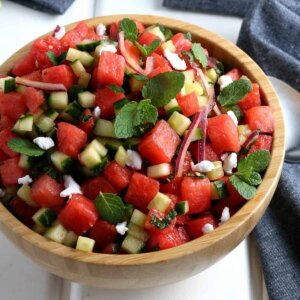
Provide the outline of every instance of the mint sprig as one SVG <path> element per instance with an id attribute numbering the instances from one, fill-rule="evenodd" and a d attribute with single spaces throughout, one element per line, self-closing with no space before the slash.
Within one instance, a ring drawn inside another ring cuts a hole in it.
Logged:
<path id="1" fill-rule="evenodd" d="M 240 160 L 239 164 L 238 165 L 238 171 L 242 173 L 246 170 L 252 169 L 251 170 L 259 173 L 263 171 L 268 167 L 270 160 L 270 152 L 267 150 L 259 150 L 250 154 L 244 158 Z"/>
<path id="2" fill-rule="evenodd" d="M 256 194 L 256 188 L 250 185 L 242 180 L 236 175 L 232 175 L 229 180 L 230 180 L 231 183 L 241 196 L 247 200 L 249 200 L 253 198 Z"/>
<path id="3" fill-rule="evenodd" d="M 159 218 L 152 213 L 150 216 L 150 223 L 154 225 L 156 227 L 161 230 L 167 227 L 177 215 L 177 213 L 175 209 L 171 209 L 167 215 L 162 219 Z"/>
<path id="4" fill-rule="evenodd" d="M 179 93 L 184 85 L 185 78 L 183 74 L 179 72 L 173 71 L 159 74 L 148 81 L 144 86 L 142 90 L 142 94 L 145 99 L 151 99 L 152 104 L 157 107 L 161 107 L 165 105 Z"/>
<path id="5" fill-rule="evenodd" d="M 8 142 L 8 147 L 13 151 L 17 153 L 20 153 L 31 157 L 31 156 L 35 157 L 43 155 L 46 152 L 40 148 L 35 144 L 25 139 L 19 138 L 10 138 Z"/>
<path id="6" fill-rule="evenodd" d="M 67 54 L 67 52 L 64 52 L 57 56 L 56 55 L 54 52 L 50 51 L 49 50 L 46 54 L 47 56 L 54 66 L 60 65 L 65 61 Z"/>
<path id="7" fill-rule="evenodd" d="M 223 88 L 218 97 L 218 102 L 222 105 L 220 106 L 225 106 L 225 107 L 237 104 L 239 100 L 240 100 L 248 93 L 252 91 L 252 85 L 250 81 L 246 79 L 239 79 L 234 81 L 230 84 L 224 88 Z"/>
<path id="8" fill-rule="evenodd" d="M 201 64 L 205 69 L 207 66 L 208 60 L 203 48 L 202 48 L 201 44 L 197 43 L 193 43 L 192 48 L 192 52 L 195 57 Z"/>
<path id="9" fill-rule="evenodd" d="M 135 42 L 135 46 L 137 47 L 144 57 L 146 57 L 154 52 L 159 46 L 161 42 L 160 39 L 154 39 L 149 46 L 145 45 L 142 45 L 137 42 Z"/>
<path id="10" fill-rule="evenodd" d="M 120 33 L 123 30 L 125 39 L 129 40 L 133 42 L 137 40 L 138 34 L 138 29 L 134 21 L 130 19 L 126 18 L 124 18 L 119 24 L 119 29 Z"/>
<path id="11" fill-rule="evenodd" d="M 121 87 L 114 84 L 108 84 L 107 87 L 113 91 L 113 92 L 117 94 L 120 93 L 124 93 L 124 89 Z"/>

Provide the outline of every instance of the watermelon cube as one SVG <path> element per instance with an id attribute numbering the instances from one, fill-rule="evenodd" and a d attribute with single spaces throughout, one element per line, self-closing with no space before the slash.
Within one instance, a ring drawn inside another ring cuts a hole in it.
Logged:
<path id="1" fill-rule="evenodd" d="M 249 154 L 256 151 L 261 150 L 266 150 L 271 151 L 272 145 L 272 140 L 273 140 L 272 136 L 267 135 L 263 134 L 261 136 L 260 134 L 258 138 L 256 141 L 252 146 L 249 151 Z"/>
<path id="2" fill-rule="evenodd" d="M 204 235 L 202 228 L 207 224 L 211 224 L 214 228 L 214 229 L 218 226 L 216 221 L 214 217 L 211 213 L 208 213 L 196 219 L 188 221 L 187 224 L 187 228 L 189 236 L 194 239 Z"/>
<path id="3" fill-rule="evenodd" d="M 0 109 L 2 116 L 8 117 L 10 120 L 15 121 L 21 116 L 25 114 L 26 110 L 26 106 L 24 102 L 22 94 L 15 92 L 4 93 L 0 90 Z"/>
<path id="4" fill-rule="evenodd" d="M 60 66 L 56 66 L 44 69 L 42 72 L 42 78 L 43 82 L 52 83 L 58 83 L 63 84 L 68 90 L 75 82 L 75 76 L 70 66 L 64 65 L 58 65 Z"/>
<path id="5" fill-rule="evenodd" d="M 198 98 L 195 92 L 193 92 L 186 95 L 183 95 L 179 94 L 176 98 L 182 112 L 185 116 L 189 117 L 193 115 L 201 110 L 199 105 Z"/>
<path id="6" fill-rule="evenodd" d="M 253 107 L 246 111 L 245 115 L 246 119 L 246 121 L 248 124 L 251 130 L 254 130 L 258 129 L 262 131 L 260 132 L 267 133 L 273 133 L 274 129 L 274 124 L 273 109 L 269 106 L 256 106 L 258 107 Z"/>
<path id="7" fill-rule="evenodd" d="M 8 142 L 11 138 L 15 138 L 18 136 L 13 133 L 12 133 L 10 128 L 6 128 L 0 132 L 0 147 L 3 152 L 8 156 L 11 157 L 15 157 L 19 154 L 11 150 L 8 146 Z"/>
<path id="8" fill-rule="evenodd" d="M 260 93 L 259 89 L 259 85 L 255 83 L 253 83 L 252 86 L 252 91 L 247 94 L 237 103 L 241 110 L 245 111 L 253 107 L 262 105 L 261 104 Z"/>
<path id="9" fill-rule="evenodd" d="M 27 87 L 25 90 L 24 94 L 23 92 L 24 101 L 28 109 L 33 113 L 37 112 L 39 106 L 43 104 L 45 100 L 43 93 L 40 91 L 39 91 L 32 87 Z"/>
<path id="10" fill-rule="evenodd" d="M 18 178 L 24 177 L 26 175 L 26 171 L 20 168 L 19 165 L 19 156 L 17 157 L 11 158 L 4 161 L 0 167 L 0 175 L 2 182 L 4 186 L 9 186 L 18 184 Z"/>

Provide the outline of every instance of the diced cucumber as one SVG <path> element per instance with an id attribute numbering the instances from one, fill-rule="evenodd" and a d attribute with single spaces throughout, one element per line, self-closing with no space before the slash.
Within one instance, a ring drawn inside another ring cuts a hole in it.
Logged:
<path id="1" fill-rule="evenodd" d="M 130 138 L 124 141 L 124 148 L 133 150 L 137 150 L 138 146 L 140 142 L 140 139 L 138 138 Z"/>
<path id="2" fill-rule="evenodd" d="M 22 154 L 20 156 L 19 164 L 18 164 L 20 168 L 24 169 L 25 170 L 29 170 L 31 166 L 31 165 L 30 161 L 29 156 Z"/>
<path id="3" fill-rule="evenodd" d="M 87 237 L 81 236 L 79 236 L 77 240 L 76 249 L 81 251 L 88 252 L 92 252 L 95 244 L 95 240 L 92 239 Z"/>
<path id="4" fill-rule="evenodd" d="M 168 49 L 169 51 L 174 53 L 176 52 L 176 48 L 173 42 L 171 41 L 173 40 L 170 40 L 161 44 L 161 48 L 164 50 Z"/>
<path id="5" fill-rule="evenodd" d="M 47 208 L 40 208 L 32 217 L 33 221 L 37 224 L 41 225 L 46 228 L 52 227 L 51 226 L 57 217 L 56 215 L 51 209 Z"/>
<path id="6" fill-rule="evenodd" d="M 18 189 L 17 193 L 18 197 L 22 199 L 24 202 L 30 206 L 35 207 L 38 205 L 32 200 L 31 195 L 31 187 L 29 185 L 25 184 Z"/>
<path id="7" fill-rule="evenodd" d="M 84 108 L 90 108 L 95 106 L 95 102 L 96 98 L 95 94 L 92 93 L 88 91 L 83 91 L 85 92 L 78 93 L 78 101 L 80 105 Z"/>
<path id="8" fill-rule="evenodd" d="M 73 164 L 73 162 L 72 158 L 65 154 L 59 151 L 56 151 L 52 153 L 50 157 L 53 164 L 58 170 L 64 173 L 68 173 L 72 168 Z"/>
<path id="9" fill-rule="evenodd" d="M 75 247 L 76 243 L 77 243 L 78 237 L 74 232 L 70 231 L 69 230 L 66 236 L 63 241 L 63 244 L 70 247 Z"/>
<path id="10" fill-rule="evenodd" d="M 141 227 L 143 228 L 145 224 L 147 217 L 147 215 L 140 211 L 141 210 L 135 209 L 134 210 L 131 217 L 130 222 L 131 223 L 136 224 L 136 225 Z"/>
<path id="11" fill-rule="evenodd" d="M 186 80 L 184 84 L 184 91 L 185 91 L 184 95 L 185 95 L 189 94 L 193 92 L 196 93 L 197 96 L 199 96 L 203 95 L 204 91 L 202 86 L 199 82 L 195 81 L 192 81 Z"/>
<path id="12" fill-rule="evenodd" d="M 34 114 L 33 112 L 33 120 L 35 124 L 36 122 L 40 116 L 44 113 L 44 109 L 43 111 L 40 107 Z"/>
<path id="13" fill-rule="evenodd" d="M 151 26 L 146 28 L 145 31 L 153 34 L 157 36 L 163 41 L 165 41 L 165 36 L 159 27 L 160 26 L 154 25 Z"/>
<path id="14" fill-rule="evenodd" d="M 90 147 L 91 147 L 95 149 L 98 154 L 102 157 L 106 156 L 106 155 L 108 151 L 108 149 L 101 143 L 96 139 L 95 139 L 87 146 Z M 107 148 L 108 147 L 108 143 L 106 143 Z"/>
<path id="15" fill-rule="evenodd" d="M 59 113 L 55 110 L 52 108 L 48 108 L 50 109 L 46 110 L 44 114 L 45 116 L 50 118 L 54 121 L 59 115 Z"/>
<path id="16" fill-rule="evenodd" d="M 23 116 L 19 118 L 19 119 L 14 126 L 12 130 L 14 132 L 21 135 L 26 133 L 27 132 L 31 132 L 33 128 L 33 116 L 30 114 Z"/>
<path id="17" fill-rule="evenodd" d="M 125 217 L 126 221 L 129 221 L 131 217 L 134 210 L 134 206 L 132 204 L 128 203 L 126 203 L 125 206 Z"/>
<path id="18" fill-rule="evenodd" d="M 57 128 L 55 127 L 53 127 L 50 131 L 46 133 L 46 136 L 52 138 L 52 139 L 56 139 L 57 133 Z"/>
<path id="19" fill-rule="evenodd" d="M 201 108 L 207 105 L 209 101 L 208 96 L 206 95 L 202 95 L 197 97 L 198 101 L 198 103 L 200 107 Z"/>
<path id="20" fill-rule="evenodd" d="M 54 92 L 50 93 L 48 100 L 48 105 L 54 109 L 62 110 L 66 108 L 68 105 L 68 93 L 66 92 L 62 92 Z"/>
<path id="21" fill-rule="evenodd" d="M 102 119 L 98 119 L 96 122 L 94 129 L 94 134 L 98 136 L 109 137 L 116 138 L 114 126 L 113 122 L 106 120 Z"/>
<path id="22" fill-rule="evenodd" d="M 223 168 L 222 163 L 221 161 L 217 161 L 213 162 L 214 166 L 213 170 L 206 173 L 206 175 L 212 182 L 212 180 L 216 180 L 224 176 L 224 172 Z"/>
<path id="23" fill-rule="evenodd" d="M 129 86 L 132 93 L 136 93 L 141 91 L 146 82 L 146 81 L 141 80 L 137 80 L 134 76 L 130 76 L 129 81 Z"/>
<path id="24" fill-rule="evenodd" d="M 127 98 L 124 98 L 114 103 L 114 108 L 116 116 L 120 110 L 123 106 L 129 102 Z"/>
<path id="25" fill-rule="evenodd" d="M 67 53 L 66 60 L 73 62 L 74 61 L 78 59 L 84 66 L 89 67 L 94 63 L 94 57 L 87 52 L 81 51 L 70 47 Z"/>
<path id="26" fill-rule="evenodd" d="M 191 142 L 197 141 L 202 139 L 203 137 L 204 136 L 201 128 L 196 128 L 196 129 L 193 134 L 191 138 Z M 186 130 L 184 134 L 184 136 L 186 136 L 188 132 L 188 130 Z"/>
<path id="27" fill-rule="evenodd" d="M 120 166 L 125 167 L 127 159 L 128 159 L 128 155 L 126 151 L 122 145 L 120 145 L 116 153 L 114 158 L 115 160 Z"/>
<path id="28" fill-rule="evenodd" d="M 164 108 L 168 116 L 170 116 L 174 111 L 181 112 L 181 110 L 177 101 L 175 97 L 174 99 L 172 99 L 169 103 L 164 106 Z"/>
<path id="29" fill-rule="evenodd" d="M 172 201 L 171 200 L 168 196 L 162 193 L 158 192 L 155 197 L 151 200 L 147 207 L 147 209 L 156 209 L 164 213 L 169 206 Z"/>
<path id="30" fill-rule="evenodd" d="M 183 71 L 182 74 L 184 74 L 185 78 L 185 81 L 189 81 L 193 82 L 195 80 L 194 71 L 195 70 L 191 69 L 189 70 Z"/>
<path id="31" fill-rule="evenodd" d="M 81 73 L 79 77 L 78 82 L 77 82 L 79 86 L 80 86 L 84 89 L 86 89 L 88 86 L 91 79 L 91 74 L 86 72 L 82 73 Z"/>
<path id="32" fill-rule="evenodd" d="M 241 145 L 245 144 L 244 143 L 250 135 L 251 133 L 251 131 L 248 125 L 238 125 L 237 128 L 238 128 L 239 140 Z"/>
<path id="33" fill-rule="evenodd" d="M 221 199 L 227 196 L 228 196 L 228 192 L 226 183 L 224 181 L 220 180 L 219 181 L 215 181 L 211 183 L 211 198 L 212 200 L 216 200 Z"/>
<path id="34" fill-rule="evenodd" d="M 101 158 L 100 156 L 94 148 L 90 147 L 87 146 L 81 153 L 79 156 L 80 162 L 85 166 L 90 169 L 92 169 L 96 167 L 101 164 Z"/>
<path id="35" fill-rule="evenodd" d="M 171 174 L 171 167 L 169 163 L 161 163 L 161 164 L 149 166 L 147 169 L 147 176 L 153 178 L 159 178 L 167 176 Z"/>
<path id="36" fill-rule="evenodd" d="M 82 114 L 83 108 L 75 101 L 74 101 L 69 104 L 68 105 L 65 109 L 61 115 L 61 117 L 66 119 L 69 120 L 73 121 L 75 120 L 79 120 Z"/>
<path id="37" fill-rule="evenodd" d="M 175 208 L 176 212 L 178 215 L 182 215 L 186 214 L 189 210 L 189 205 L 188 201 L 180 201 L 176 203 Z"/>
<path id="38" fill-rule="evenodd" d="M 133 223 L 129 223 L 128 230 L 128 235 L 130 235 L 144 242 L 146 242 L 148 240 L 149 236 L 149 234 L 141 227 Z"/>
<path id="39" fill-rule="evenodd" d="M 41 115 L 38 120 L 37 119 L 36 125 L 41 132 L 45 133 L 49 132 L 53 127 L 54 129 L 55 124 L 53 120 L 53 119 L 50 118 L 44 115 Z"/>
<path id="40" fill-rule="evenodd" d="M 181 114 L 176 111 L 170 116 L 170 117 L 167 122 L 170 126 L 178 135 L 182 136 L 187 129 L 188 129 L 191 124 L 191 120 L 182 114 Z"/>
<path id="41" fill-rule="evenodd" d="M 51 227 L 45 232 L 44 236 L 49 239 L 51 240 L 62 244 L 62 243 L 66 236 L 68 232 L 64 227 L 59 221 L 55 221 Z"/>
<path id="42" fill-rule="evenodd" d="M 2 89 L 4 93 L 7 93 L 15 90 L 16 88 L 15 78 L 8 76 L 7 77 L 1 78 L 0 79 L 0 89 Z"/>
<path id="43" fill-rule="evenodd" d="M 110 138 L 108 139 L 107 140 L 105 144 L 106 148 L 112 152 L 112 153 L 116 153 L 119 147 L 122 146 L 122 142 L 121 141 L 117 139 Z"/>
<path id="44" fill-rule="evenodd" d="M 78 94 L 82 92 L 83 92 L 83 88 L 81 86 L 77 85 L 73 85 L 69 88 L 68 93 L 69 101 L 71 102 L 75 100 L 75 101 L 78 100 Z"/>
<path id="45" fill-rule="evenodd" d="M 208 79 L 210 80 L 207 80 L 213 84 L 215 84 L 218 78 L 218 76 L 214 68 L 209 68 L 211 69 L 206 70 L 206 74 L 205 74 Z"/>
<path id="46" fill-rule="evenodd" d="M 83 73 L 87 72 L 86 71 L 83 65 L 79 59 L 78 59 L 74 61 L 70 64 L 70 65 L 75 75 L 78 77 Z"/>
<path id="47" fill-rule="evenodd" d="M 130 235 L 127 235 L 123 241 L 121 245 L 121 248 L 126 252 L 131 254 L 135 254 L 140 253 L 143 249 L 145 245 L 145 242 L 138 239 Z"/>
<path id="48" fill-rule="evenodd" d="M 80 51 L 93 52 L 95 50 L 98 45 L 100 45 L 100 40 L 96 40 L 84 39 L 84 40 L 80 42 L 80 43 L 76 45 L 77 49 L 82 50 Z"/>

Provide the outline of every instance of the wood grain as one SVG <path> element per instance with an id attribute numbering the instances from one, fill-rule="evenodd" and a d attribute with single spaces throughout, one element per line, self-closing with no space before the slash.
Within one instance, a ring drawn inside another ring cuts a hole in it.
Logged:
<path id="1" fill-rule="evenodd" d="M 275 123 L 275 128 L 270 165 L 266 172 L 262 183 L 259 187 L 255 198 L 249 201 L 227 222 L 209 234 L 178 247 L 162 251 L 135 255 L 123 255 L 87 254 L 50 241 L 32 231 L 16 219 L 4 206 L 0 204 L 0 227 L 3 233 L 26 255 L 49 271 L 64 278 L 86 284 L 104 288 L 122 289 L 135 288 L 141 288 L 162 285 L 182 280 L 194 275 L 215 263 L 235 247 L 249 234 L 260 219 L 272 198 L 278 182 L 283 164 L 285 135 L 282 111 L 276 94 L 267 77 L 251 58 L 232 43 L 213 33 L 194 25 L 173 19 L 147 15 L 114 15 L 86 20 L 86 22 L 94 26 L 100 23 L 108 25 L 125 17 L 133 18 L 147 25 L 159 23 L 176 31 L 192 33 L 193 40 L 198 41 L 209 50 L 210 55 L 214 56 L 229 66 L 240 68 L 251 80 L 259 84 L 264 101 L 274 109 Z M 9 58 L 0 68 L 0 73 L 9 72 L 16 61 L 27 54 L 31 42 Z M 73 23 L 65 27 L 69 30 L 77 24 Z"/>

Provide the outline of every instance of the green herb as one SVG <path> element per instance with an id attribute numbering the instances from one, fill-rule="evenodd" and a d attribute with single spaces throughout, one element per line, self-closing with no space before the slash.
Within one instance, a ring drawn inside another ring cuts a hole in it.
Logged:
<path id="1" fill-rule="evenodd" d="M 124 105 L 120 110 L 118 114 L 114 125 L 115 129 L 115 133 L 118 138 L 127 138 L 135 136 L 140 133 L 140 127 L 148 123 L 153 124 L 156 122 L 158 115 L 157 109 L 152 105 L 150 99 L 146 99 L 139 102 L 132 101 Z"/>
<path id="2" fill-rule="evenodd" d="M 184 32 L 184 37 L 189 40 L 191 41 L 192 39 L 191 33 L 190 32 L 186 32 L 185 34 Z"/>
<path id="3" fill-rule="evenodd" d="M 267 150 L 260 150 L 252 153 L 247 156 L 241 160 L 240 161 L 238 165 L 238 171 L 241 173 L 245 172 L 245 170 L 250 169 L 254 171 L 259 173 L 263 171 L 268 167 L 270 160 L 270 152 Z"/>
<path id="4" fill-rule="evenodd" d="M 20 138 L 11 138 L 10 140 L 9 138 L 8 144 L 9 148 L 15 152 L 18 153 L 24 154 L 28 156 L 40 156 L 44 154 L 45 152 L 44 150 L 40 148 L 35 144 L 34 143 L 24 139 Z"/>
<path id="5" fill-rule="evenodd" d="M 147 76 L 139 74 L 134 74 L 130 75 L 133 76 L 136 80 L 141 81 L 148 81 L 149 80 Z"/>
<path id="6" fill-rule="evenodd" d="M 142 90 L 142 94 L 144 98 L 151 99 L 152 104 L 157 107 L 161 107 L 165 105 L 179 93 L 184 85 L 185 77 L 182 73 L 173 71 L 174 72 L 168 72 L 159 74 L 148 81 L 144 86 Z"/>
<path id="7" fill-rule="evenodd" d="M 117 94 L 120 93 L 124 93 L 124 89 L 121 87 L 114 84 L 110 84 L 106 86 L 113 91 L 113 92 Z"/>
<path id="8" fill-rule="evenodd" d="M 224 198 L 224 197 L 228 196 L 228 192 L 227 187 L 225 182 L 221 180 L 218 180 L 213 182 L 214 185 L 217 190 L 218 195 L 220 198 Z"/>
<path id="9" fill-rule="evenodd" d="M 150 223 L 154 225 L 159 229 L 161 230 L 167 227 L 177 215 L 175 209 L 171 209 L 168 214 L 163 218 L 165 219 L 161 219 L 156 216 L 152 213 L 150 216 Z"/>
<path id="10" fill-rule="evenodd" d="M 239 107 L 238 105 L 234 105 L 230 106 L 227 106 L 225 110 L 227 112 L 231 110 L 235 115 L 237 117 L 238 121 L 242 120 L 243 116 L 244 116 L 243 112 Z"/>
<path id="11" fill-rule="evenodd" d="M 81 121 L 85 123 L 89 121 L 91 117 L 92 119 L 92 116 L 90 115 L 86 115 L 82 114 L 80 118 L 80 122 Z"/>
<path id="12" fill-rule="evenodd" d="M 108 164 L 109 160 L 108 156 L 106 156 L 101 158 L 101 163 L 99 164 L 91 170 L 93 175 L 93 176 L 97 176 L 101 173 L 102 173 L 107 164 Z"/>
<path id="13" fill-rule="evenodd" d="M 54 66 L 60 65 L 65 61 L 67 54 L 67 52 L 64 52 L 57 56 L 56 55 L 54 52 L 50 51 L 49 50 L 46 54 L 47 56 Z"/>
<path id="14" fill-rule="evenodd" d="M 115 194 L 109 193 L 104 193 L 100 192 L 100 193 L 96 198 L 94 201 L 96 208 L 100 215 L 102 219 L 103 219 L 112 224 L 116 224 L 125 220 L 125 210 L 126 208 L 121 198 Z"/>
<path id="15" fill-rule="evenodd" d="M 262 182 L 262 178 L 261 178 L 260 174 L 254 171 L 250 172 L 252 173 L 246 175 L 246 176 L 242 174 L 238 177 L 241 179 L 245 182 L 249 184 L 250 185 L 254 186 L 258 186 Z"/>
<path id="16" fill-rule="evenodd" d="M 222 90 L 219 95 L 218 98 L 219 103 L 223 106 L 228 106 L 235 105 L 240 100 L 248 93 L 252 91 L 252 85 L 250 81 L 246 79 L 239 79 L 234 81 L 223 89 Z"/>
<path id="17" fill-rule="evenodd" d="M 137 40 L 138 34 L 138 29 L 134 21 L 127 18 L 124 18 L 119 24 L 119 29 L 120 33 L 123 30 L 125 39 L 129 40 L 133 42 Z"/>
<path id="18" fill-rule="evenodd" d="M 164 32 L 165 40 L 166 41 L 170 40 L 173 36 L 173 32 L 168 28 L 166 28 Z"/>
<path id="19" fill-rule="evenodd" d="M 194 57 L 191 51 L 183 51 L 182 53 L 183 55 L 187 55 L 190 62 L 194 62 Z"/>
<path id="20" fill-rule="evenodd" d="M 78 94 L 82 92 L 83 92 L 83 88 L 81 86 L 77 85 L 73 85 L 69 88 L 68 93 L 68 97 L 71 102 L 78 99 Z"/>
<path id="21" fill-rule="evenodd" d="M 195 57 L 201 64 L 205 69 L 207 66 L 208 60 L 203 48 L 202 48 L 201 44 L 197 43 L 193 43 L 192 48 L 192 52 Z"/>
<path id="22" fill-rule="evenodd" d="M 225 72 L 223 63 L 219 61 L 218 60 L 216 64 L 217 66 L 217 72 L 219 75 L 223 75 Z"/>
<path id="23" fill-rule="evenodd" d="M 154 39 L 149 46 L 145 45 L 144 46 L 140 44 L 137 42 L 135 42 L 135 46 L 137 47 L 144 57 L 146 57 L 155 51 L 159 46 L 161 42 L 160 39 Z"/>
<path id="24" fill-rule="evenodd" d="M 256 188 L 250 185 L 242 180 L 237 176 L 236 175 L 232 175 L 229 180 L 234 187 L 242 197 L 248 200 L 252 199 L 256 194 Z"/>

